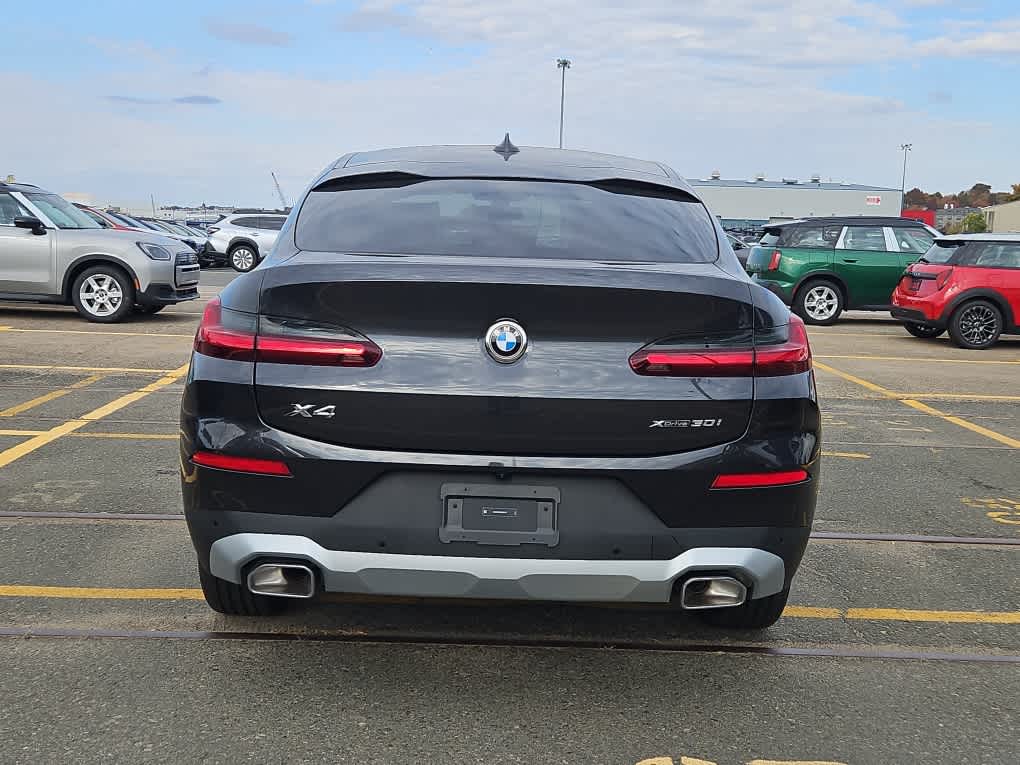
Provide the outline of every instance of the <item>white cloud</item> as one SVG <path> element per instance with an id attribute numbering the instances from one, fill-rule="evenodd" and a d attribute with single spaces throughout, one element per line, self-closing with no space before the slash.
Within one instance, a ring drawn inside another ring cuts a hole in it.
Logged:
<path id="1" fill-rule="evenodd" d="M 899 143 L 912 140 L 911 182 L 944 190 L 968 186 L 980 175 L 999 188 L 1016 181 L 1001 161 L 1001 147 L 1013 145 L 1010 127 L 956 122 L 911 109 L 898 99 L 838 92 L 828 85 L 829 78 L 863 64 L 916 62 L 919 55 L 942 55 L 942 37 L 916 43 L 904 35 L 902 19 L 878 2 L 830 0 L 821 11 L 817 0 L 733 0 L 726 4 L 654 0 L 626 5 L 604 0 L 519 0 L 494 6 L 469 0 L 373 0 L 343 22 L 348 30 L 386 28 L 479 52 L 470 61 L 427 72 L 386 69 L 365 77 L 325 79 L 294 73 L 237 70 L 226 56 L 196 73 L 194 59 L 175 51 L 126 42 L 103 41 L 107 54 L 124 57 L 124 71 L 106 81 L 107 93 L 152 94 L 152 83 L 173 83 L 174 94 L 202 94 L 202 100 L 223 99 L 225 103 L 205 108 L 164 108 L 127 101 L 112 103 L 73 83 L 40 83 L 8 98 L 33 105 L 16 124 L 19 165 L 9 170 L 59 188 L 91 189 L 98 199 L 129 202 L 155 192 L 158 201 L 276 204 L 269 171 L 276 171 L 290 199 L 328 162 L 347 151 L 408 144 L 498 142 L 508 129 L 517 145 L 554 145 L 557 136 L 560 81 L 554 59 L 564 54 L 575 61 L 567 76 L 565 141 L 574 147 L 659 159 L 694 177 L 717 168 L 732 178 L 764 170 L 772 177 L 807 177 L 814 172 L 844 180 L 899 186 Z M 966 140 L 969 151 L 948 154 L 939 148 Z M 968 33 L 975 42 L 996 31 L 982 28 Z M 75 131 L 63 129 L 66 113 L 75 113 Z"/>

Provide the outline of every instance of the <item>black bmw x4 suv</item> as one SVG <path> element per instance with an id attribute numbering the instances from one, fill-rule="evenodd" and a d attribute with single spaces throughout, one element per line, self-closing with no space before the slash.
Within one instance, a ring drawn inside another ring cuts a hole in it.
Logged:
<path id="1" fill-rule="evenodd" d="M 772 294 L 749 280 L 707 207 L 672 169 L 657 163 L 583 152 L 515 147 L 507 140 L 495 147 L 423 147 L 350 154 L 329 165 L 294 207 L 272 253 L 258 269 L 237 278 L 204 310 L 182 404 L 181 455 L 184 505 L 207 601 L 217 612 L 266 615 L 291 599 L 331 592 L 437 597 L 657 603 L 700 613 L 709 623 L 740 628 L 764 628 L 779 619 L 808 539 L 819 480 L 820 418 L 804 325 Z"/>

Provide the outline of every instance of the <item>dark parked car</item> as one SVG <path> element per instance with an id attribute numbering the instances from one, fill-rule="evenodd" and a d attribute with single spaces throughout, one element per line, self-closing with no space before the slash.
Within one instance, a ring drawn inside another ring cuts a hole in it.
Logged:
<path id="1" fill-rule="evenodd" d="M 182 404 L 180 441 L 184 506 L 208 605 L 222 613 L 256 615 L 322 592 L 473 598 L 656 603 L 694 611 L 716 625 L 762 628 L 779 618 L 809 537 L 819 476 L 819 416 L 806 329 L 772 293 L 748 280 L 707 208 L 677 173 L 660 164 L 598 154 L 513 146 L 508 140 L 496 147 L 438 147 L 387 150 L 343 156 L 311 184 L 262 267 L 237 278 L 204 310 Z"/>

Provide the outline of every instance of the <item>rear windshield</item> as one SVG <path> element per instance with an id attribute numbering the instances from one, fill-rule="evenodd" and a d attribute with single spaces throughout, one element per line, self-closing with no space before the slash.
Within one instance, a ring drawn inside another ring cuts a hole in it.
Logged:
<path id="1" fill-rule="evenodd" d="M 483 256 L 501 258 L 537 258 L 582 259 L 609 262 L 713 262 L 719 252 L 713 220 L 700 202 L 669 197 L 670 189 L 627 187 L 626 193 L 609 184 L 586 184 L 537 181 L 458 179 L 407 180 L 355 181 L 359 186 L 321 187 L 307 195 L 296 225 L 296 244 L 300 249 L 332 252 Z"/>
<path id="2" fill-rule="evenodd" d="M 937 264 L 944 264 L 949 262 L 965 243 L 961 241 L 944 241 L 940 242 L 935 242 L 925 253 L 920 260 L 928 263 Z"/>

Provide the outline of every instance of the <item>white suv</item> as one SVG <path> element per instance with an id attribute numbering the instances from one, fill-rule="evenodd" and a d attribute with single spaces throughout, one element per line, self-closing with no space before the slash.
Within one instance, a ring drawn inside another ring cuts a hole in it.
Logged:
<path id="1" fill-rule="evenodd" d="M 209 238 L 206 247 L 208 254 L 214 257 L 218 255 L 227 257 L 229 263 L 237 272 L 250 272 L 271 250 L 286 219 L 286 215 L 278 214 L 248 213 L 235 213 L 208 227 Z"/>

